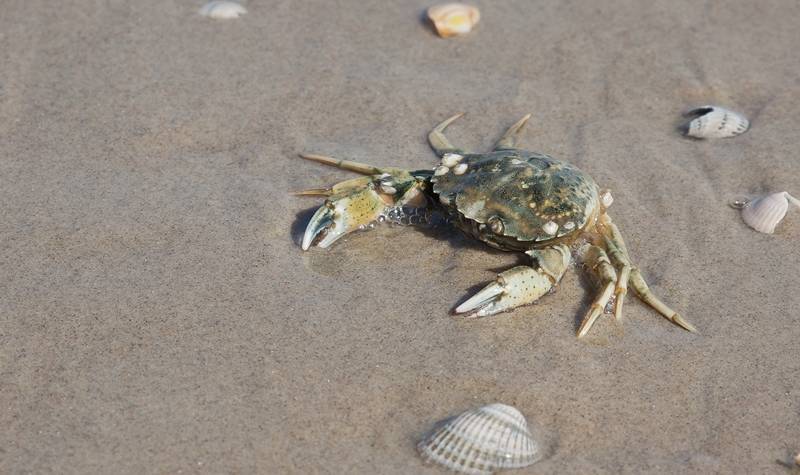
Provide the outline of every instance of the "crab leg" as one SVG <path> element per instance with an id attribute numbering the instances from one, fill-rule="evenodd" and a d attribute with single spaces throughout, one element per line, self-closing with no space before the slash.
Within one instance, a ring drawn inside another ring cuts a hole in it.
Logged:
<path id="1" fill-rule="evenodd" d="M 621 267 L 620 278 L 627 272 L 629 276 L 629 283 L 635 292 L 638 298 L 669 320 L 679 326 L 691 332 L 697 332 L 696 328 L 679 314 L 665 304 L 653 294 L 638 268 L 632 265 L 629 255 L 620 231 L 607 214 L 602 214 L 599 220 L 606 244 L 609 249 L 609 253 L 617 265 Z M 627 290 L 628 281 L 621 283 L 618 279 L 617 292 L 618 300 Z M 615 310 L 615 315 L 621 314 L 621 301 L 617 300 Z"/>
<path id="2" fill-rule="evenodd" d="M 305 154 L 298 154 L 302 158 L 335 167 L 367 175 L 378 174 L 383 172 L 383 169 L 359 162 L 335 159 L 335 158 L 323 155 L 315 154 Z"/>
<path id="3" fill-rule="evenodd" d="M 452 144 L 449 141 L 445 136 L 443 132 L 452 122 L 464 115 L 464 113 L 459 113 L 447 119 L 439 124 L 429 133 L 428 138 L 430 144 L 438 156 L 442 157 L 447 153 L 463 153 L 463 151 Z"/>
<path id="4" fill-rule="evenodd" d="M 501 138 L 495 145 L 494 150 L 503 150 L 514 149 L 520 132 L 530 118 L 532 114 L 527 114 L 509 128 Z"/>
<path id="5" fill-rule="evenodd" d="M 615 296 L 614 313 L 616 320 L 621 320 L 624 299 L 627 292 L 628 285 L 632 268 L 624 242 L 618 228 L 610 220 L 607 215 L 603 215 L 600 220 L 606 227 L 603 228 L 604 234 L 604 242 L 612 262 L 617 265 L 619 270 L 616 285 Z"/>
<path id="6" fill-rule="evenodd" d="M 526 266 L 518 266 L 498 274 L 496 280 L 485 287 L 456 308 L 453 313 L 460 314 L 467 313 L 471 316 L 480 317 L 491 315 L 512 309 L 519 306 L 532 303 L 548 293 L 555 284 L 561 279 L 569 264 L 571 257 L 570 249 L 563 245 L 557 245 L 546 249 L 529 251 L 528 253 L 536 262 L 536 267 Z"/>
<path id="7" fill-rule="evenodd" d="M 580 326 L 577 335 L 579 338 L 585 336 L 594 324 L 598 317 L 603 314 L 606 306 L 611 298 L 617 279 L 617 274 L 606 253 L 601 247 L 591 245 L 585 252 L 584 257 L 584 262 L 599 278 L 603 289 L 598 293 L 587 314 Z"/>
<path id="8" fill-rule="evenodd" d="M 630 283 L 640 300 L 646 303 L 666 318 L 677 325 L 691 332 L 697 332 L 697 329 L 680 315 L 658 299 L 650 290 L 646 282 L 638 269 L 634 267 L 631 270 Z"/>

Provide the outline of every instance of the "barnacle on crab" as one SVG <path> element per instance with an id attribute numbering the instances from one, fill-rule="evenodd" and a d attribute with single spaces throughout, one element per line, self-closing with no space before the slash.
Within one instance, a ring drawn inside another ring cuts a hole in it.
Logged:
<path id="1" fill-rule="evenodd" d="M 616 319 L 620 318 L 629 284 L 640 299 L 672 322 L 692 332 L 694 327 L 652 293 L 639 270 L 632 262 L 621 233 L 607 212 L 613 201 L 610 191 L 600 189 L 591 176 L 572 165 L 543 154 L 516 148 L 517 135 L 531 116 L 526 115 L 508 129 L 490 153 L 468 153 L 450 143 L 444 134 L 445 128 L 463 114 L 458 114 L 437 125 L 429 135 L 429 143 L 442 160 L 435 168 L 412 171 L 387 167 L 379 167 L 317 155 L 300 155 L 308 159 L 366 175 L 340 183 L 331 188 L 310 190 L 301 194 L 327 195 L 326 203 L 314 214 L 304 233 L 302 248 L 306 250 L 313 246 L 326 247 L 350 232 L 406 209 L 441 212 L 456 226 L 470 236 L 500 250 L 522 252 L 530 256 L 530 264 L 515 267 L 499 274 L 495 280 L 455 308 L 455 313 L 479 317 L 492 315 L 534 302 L 550 292 L 561 279 L 572 260 L 572 247 L 582 247 L 581 260 L 600 282 L 600 289 L 578 330 L 578 337 L 586 335 L 611 301 Z"/>

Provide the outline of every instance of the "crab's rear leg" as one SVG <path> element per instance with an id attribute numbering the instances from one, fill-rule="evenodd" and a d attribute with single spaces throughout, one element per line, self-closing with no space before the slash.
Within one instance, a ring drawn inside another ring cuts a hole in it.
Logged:
<path id="1" fill-rule="evenodd" d="M 518 266 L 498 274 L 496 279 L 456 308 L 454 313 L 480 317 L 487 316 L 506 311 L 524 305 L 532 303 L 548 293 L 561 278 L 569 265 L 571 258 L 570 249 L 563 245 L 558 245 L 548 248 L 528 252 L 535 262 L 533 266 Z"/>
<path id="2" fill-rule="evenodd" d="M 599 278 L 601 286 L 601 290 L 597 295 L 581 325 L 576 336 L 581 337 L 585 336 L 594 324 L 598 317 L 604 313 L 605 308 L 612 296 L 617 280 L 617 274 L 610 261 L 608 256 L 604 250 L 598 246 L 590 245 L 583 254 L 583 260 L 585 265 Z"/>
<path id="3" fill-rule="evenodd" d="M 604 240 L 612 260 L 621 270 L 616 292 L 617 296 L 615 314 L 619 319 L 621 312 L 622 302 L 628 283 L 632 287 L 638 298 L 669 320 L 679 326 L 691 332 L 697 332 L 696 328 L 679 314 L 661 301 L 658 297 L 653 294 L 638 268 L 632 264 L 621 233 L 618 228 L 607 214 L 602 214 L 599 221 Z"/>
<path id="4" fill-rule="evenodd" d="M 506 150 L 515 149 L 517 144 L 519 134 L 531 116 L 531 114 L 527 114 L 509 128 L 495 145 L 494 150 Z"/>
<path id="5" fill-rule="evenodd" d="M 316 188 L 295 193 L 299 195 L 319 195 L 327 197 L 324 204 L 315 212 L 306 228 L 301 245 L 305 251 L 314 245 L 322 248 L 326 248 L 348 233 L 361 229 L 365 229 L 372 223 L 382 220 L 392 209 L 413 208 L 422 208 L 428 205 L 428 200 L 423 191 L 426 185 L 425 177 L 416 176 L 405 170 L 393 168 L 382 168 L 355 162 L 334 159 L 326 156 L 305 154 L 300 156 L 311 160 L 368 175 L 344 181 L 327 188 Z"/>
<path id="6" fill-rule="evenodd" d="M 445 120 L 439 124 L 429 133 L 428 137 L 430 145 L 438 156 L 442 157 L 446 154 L 450 153 L 455 154 L 463 154 L 463 150 L 451 144 L 444 134 L 444 130 L 454 121 L 464 115 L 464 113 L 459 113 Z"/>

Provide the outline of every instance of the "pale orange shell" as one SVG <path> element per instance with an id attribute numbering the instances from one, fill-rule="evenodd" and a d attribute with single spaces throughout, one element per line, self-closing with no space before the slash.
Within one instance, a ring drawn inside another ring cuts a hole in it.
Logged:
<path id="1" fill-rule="evenodd" d="M 774 233 L 775 228 L 783 219 L 787 213 L 790 200 L 794 204 L 800 207 L 800 200 L 797 200 L 786 192 L 779 192 L 757 198 L 749 202 L 742 208 L 741 212 L 742 218 L 746 224 L 755 230 L 764 233 L 770 234 Z"/>
<path id="2" fill-rule="evenodd" d="M 428 16 L 433 23 L 438 34 L 443 38 L 462 35 L 469 33 L 478 22 L 480 18 L 479 10 L 475 7 L 459 3 L 449 3 L 430 7 L 427 12 Z"/>

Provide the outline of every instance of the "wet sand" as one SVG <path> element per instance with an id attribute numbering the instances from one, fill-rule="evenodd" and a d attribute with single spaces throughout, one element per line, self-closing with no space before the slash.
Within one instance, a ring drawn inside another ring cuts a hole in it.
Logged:
<path id="1" fill-rule="evenodd" d="M 798 340 L 800 214 L 795 209 L 772 237 L 749 230 L 726 203 L 736 195 L 785 190 L 800 195 L 799 5 L 794 1 L 751 2 L 478 2 L 483 18 L 474 35 L 442 41 L 419 19 L 428 2 L 249 1 L 249 15 L 228 23 L 204 19 L 196 13 L 203 2 L 7 0 L 0 18 L 0 366 L 0 473 L 444 473 L 421 464 L 413 444 L 436 420 L 495 400 L 516 406 L 546 432 L 546 458 L 521 473 L 786 473 L 778 463 L 800 448 L 800 405 Z M 350 175 L 295 158 L 300 150 L 381 164 L 420 169 L 437 163 L 424 138 L 437 122 L 461 110 L 468 114 L 448 129 L 451 140 L 473 150 L 486 150 L 509 125 L 528 112 L 534 113 L 522 144 L 578 165 L 615 193 L 612 215 L 627 238 L 629 249 L 656 293 L 699 328 L 698 336 L 682 330 L 630 298 L 621 324 L 603 316 L 586 340 L 575 339 L 578 322 L 589 306 L 592 282 L 572 271 L 542 303 L 491 318 L 467 321 L 450 317 L 448 310 L 520 257 L 487 249 L 447 229 L 424 230 L 387 226 L 351 237 L 328 250 L 300 251 L 302 229 L 320 200 L 292 197 L 288 191 L 333 184 Z M 676 129 L 682 112 L 709 102 L 741 111 L 752 120 L 751 131 L 734 139 L 706 142 L 682 138 Z"/>

